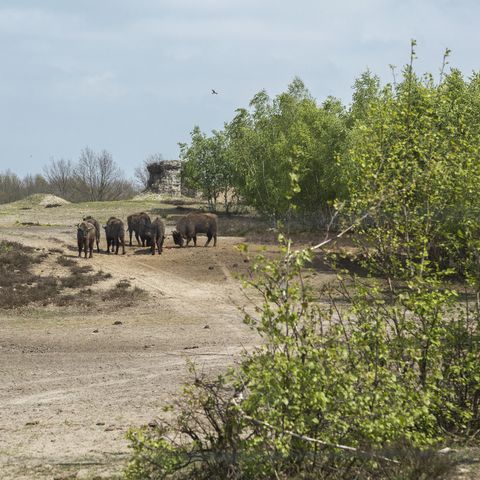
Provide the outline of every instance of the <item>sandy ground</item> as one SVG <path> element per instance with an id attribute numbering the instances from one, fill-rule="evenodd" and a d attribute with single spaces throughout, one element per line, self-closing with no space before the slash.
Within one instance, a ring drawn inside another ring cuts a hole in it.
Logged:
<path id="1" fill-rule="evenodd" d="M 235 247 L 244 238 L 220 236 L 217 248 L 173 248 L 172 238 L 167 238 L 163 255 L 151 256 L 146 248 L 128 247 L 126 255 L 94 254 L 94 259 L 78 261 L 111 274 L 112 278 L 95 285 L 95 289 L 110 288 L 123 278 L 148 292 L 148 299 L 133 307 L 105 309 L 105 304 L 95 308 L 33 306 L 14 311 L 0 311 L 0 480 L 119 478 L 129 456 L 128 444 L 125 435 L 129 428 L 142 425 L 162 415 L 162 407 L 180 393 L 182 384 L 190 380 L 186 366 L 187 359 L 193 360 L 199 369 L 214 374 L 234 363 L 242 351 L 258 345 L 259 339 L 243 322 L 239 308 L 247 302 L 236 274 L 246 272 L 248 264 Z M 103 205 L 70 205 L 52 209 L 35 206 L 0 209 L 0 239 L 15 240 L 40 249 L 63 249 L 66 255 L 75 258 L 75 225 L 83 215 L 91 213 L 103 223 L 111 214 L 125 218 L 127 214 L 142 210 L 157 213 L 155 204 L 111 203 Z M 459 467 L 455 479 L 480 478 L 477 466 L 480 453 L 475 449 L 466 465 Z M 55 259 L 61 254 L 53 251 L 40 267 L 47 274 L 61 272 Z M 320 271 L 315 280 L 322 283 L 332 278 L 331 274 Z M 171 230 L 176 215 L 167 215 L 167 233 Z M 260 246 L 251 244 L 252 251 Z"/>
<path id="2" fill-rule="evenodd" d="M 243 238 L 220 237 L 216 248 L 173 248 L 171 237 L 167 239 L 163 255 L 151 256 L 146 248 L 128 247 L 126 255 L 95 254 L 92 260 L 79 260 L 111 274 L 113 278 L 92 288 L 103 288 L 124 278 L 148 292 L 149 299 L 136 306 L 105 313 L 104 309 L 33 307 L 13 312 L 0 310 L 0 479 L 81 478 L 108 477 L 121 471 L 128 456 L 128 443 L 124 436 L 130 427 L 147 423 L 161 413 L 161 407 L 180 391 L 182 383 L 189 380 L 186 370 L 186 358 L 193 359 L 199 368 L 214 373 L 234 362 L 235 357 L 258 342 L 254 333 L 243 324 L 239 307 L 246 301 L 235 273 L 245 269 L 244 257 L 234 248 Z M 74 218 L 69 215 L 58 215 L 54 209 L 49 213 L 55 221 L 55 226 L 24 226 L 13 223 L 18 217 L 11 213 L 0 218 L 0 239 L 16 240 L 38 248 L 59 248 L 76 259 Z M 22 221 L 38 221 L 35 208 L 32 212 L 21 212 Z M 42 268 L 54 270 L 56 253 L 52 253 Z M 122 325 L 113 325 L 119 319 Z"/>

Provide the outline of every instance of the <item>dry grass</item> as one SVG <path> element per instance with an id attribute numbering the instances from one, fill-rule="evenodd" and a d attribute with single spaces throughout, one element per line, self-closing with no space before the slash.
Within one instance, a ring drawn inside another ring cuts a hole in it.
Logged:
<path id="1" fill-rule="evenodd" d="M 114 302 L 122 307 L 130 306 L 134 304 L 138 301 L 146 299 L 147 295 L 145 291 L 137 287 L 131 288 L 131 283 L 127 280 L 121 280 L 111 289 L 103 293 L 101 297 L 103 301 L 110 301 Z"/>
<path id="2" fill-rule="evenodd" d="M 62 255 L 57 258 L 56 262 L 69 270 L 69 275 L 60 278 L 56 275 L 39 275 L 32 272 L 32 267 L 43 262 L 49 256 L 44 253 L 37 253 L 34 249 L 15 242 L 1 241 L 0 246 L 0 308 L 7 309 L 12 309 L 35 303 L 45 306 L 52 304 L 59 306 L 76 305 L 93 305 L 100 300 L 104 302 L 111 301 L 116 303 L 120 307 L 133 305 L 137 300 L 145 298 L 146 293 L 138 288 L 131 288 L 129 282 L 119 282 L 113 289 L 97 293 L 88 288 L 84 288 L 111 277 L 111 275 L 102 271 L 94 272 L 90 265 L 78 265 L 77 261 Z M 65 289 L 83 289 L 77 292 L 65 293 Z"/>
<path id="3" fill-rule="evenodd" d="M 45 259 L 47 255 L 43 254 L 36 254 L 34 249 L 15 242 L 11 242 L 1 241 L 0 246 L 0 308 L 13 308 L 28 303 L 39 301 L 57 294 L 57 283 L 55 278 L 44 278 L 34 274 L 30 270 L 32 265 L 41 263 Z"/>

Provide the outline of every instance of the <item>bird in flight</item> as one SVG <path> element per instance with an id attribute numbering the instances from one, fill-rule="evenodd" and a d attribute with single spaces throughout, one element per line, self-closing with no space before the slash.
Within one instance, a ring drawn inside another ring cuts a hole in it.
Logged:
<path id="1" fill-rule="evenodd" d="M 212 95 L 218 95 L 218 92 L 213 89 L 211 91 Z"/>

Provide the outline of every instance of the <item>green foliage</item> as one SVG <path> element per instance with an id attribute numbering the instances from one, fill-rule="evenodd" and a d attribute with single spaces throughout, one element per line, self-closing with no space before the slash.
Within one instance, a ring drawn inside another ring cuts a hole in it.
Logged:
<path id="1" fill-rule="evenodd" d="M 355 215 L 370 209 L 372 218 L 360 231 L 371 255 L 377 255 L 376 265 L 381 268 L 381 273 L 395 277 L 410 276 L 433 270 L 453 268 L 462 275 L 475 275 L 475 263 L 480 214 L 480 198 L 477 193 L 480 170 L 480 93 L 480 77 L 476 73 L 467 82 L 457 70 L 442 76 L 441 83 L 436 84 L 430 75 L 419 78 L 415 73 L 411 62 L 404 70 L 401 83 L 384 87 L 373 99 L 369 93 L 367 114 L 362 113 L 351 134 L 351 147 L 343 162 L 343 169 L 347 176 L 348 192 L 348 213 Z M 412 63 L 415 54 L 412 47 Z"/>
<path id="2" fill-rule="evenodd" d="M 380 92 L 380 81 L 378 76 L 374 75 L 368 70 L 361 74 L 359 78 L 355 80 L 353 88 L 355 89 L 352 98 L 352 104 L 349 117 L 349 125 L 351 125 L 358 121 L 364 120 L 368 118 L 371 105 L 378 99 Z"/>
<path id="3" fill-rule="evenodd" d="M 225 127 L 235 189 L 260 211 L 277 219 L 319 205 L 328 205 L 334 198 L 345 217 L 353 219 L 367 276 L 362 279 L 347 273 L 319 294 L 309 287 L 304 268 L 313 257 L 312 249 L 293 251 L 290 242 L 281 237 L 282 253 L 276 260 L 258 256 L 246 285 L 256 290 L 260 301 L 253 310 L 245 309 L 245 322 L 263 338 L 258 348 L 246 354 L 233 371 L 213 381 L 199 376 L 176 406 L 179 414 L 173 424 L 133 433 L 134 453 L 126 478 L 224 478 L 247 479 L 294 478 L 444 478 L 449 467 L 430 451 L 446 441 L 474 439 L 480 429 L 480 311 L 478 247 L 480 201 L 476 191 L 480 170 L 480 76 L 474 75 L 466 81 L 458 71 L 445 72 L 446 54 L 438 85 L 431 76 L 418 77 L 413 71 L 414 41 L 411 60 L 399 82 L 380 88 L 378 79 L 367 72 L 355 83 L 354 103 L 348 114 L 333 98 L 318 107 L 299 80 L 294 81 L 287 92 L 272 100 L 262 91 L 251 101 L 251 111 L 243 110 Z M 446 280 L 455 272 L 465 282 L 463 296 Z M 324 176 L 317 180 L 312 165 Z M 343 193 L 339 188 L 343 181 L 348 187 Z"/>
<path id="4" fill-rule="evenodd" d="M 156 428 L 132 433 L 134 454 L 126 477 L 130 480 L 145 478 L 167 478 L 174 474 L 184 478 L 226 478 L 249 479 L 284 478 L 297 475 L 303 478 L 420 478 L 423 469 L 411 471 L 403 463 L 404 450 L 428 449 L 447 439 L 450 433 L 465 438 L 477 431 L 480 426 L 478 403 L 480 388 L 480 349 L 478 339 L 479 317 L 475 309 L 467 308 L 452 314 L 456 298 L 455 292 L 440 289 L 434 280 L 418 277 L 398 290 L 371 280 L 365 285 L 356 278 L 348 288 L 343 279 L 326 292 L 330 302 L 324 307 L 316 301 L 304 275 L 304 266 L 313 256 L 310 250 L 295 252 L 286 242 L 281 258 L 272 261 L 259 256 L 247 284 L 256 289 L 263 300 L 253 314 L 245 313 L 245 321 L 262 336 L 261 346 L 245 356 L 236 369 L 214 381 L 198 376 L 177 407 L 180 414 L 172 425 L 161 424 Z M 355 451 L 343 449 L 342 445 L 354 447 Z"/>
<path id="5" fill-rule="evenodd" d="M 224 132 L 213 131 L 211 137 L 207 137 L 198 127 L 195 127 L 191 134 L 191 145 L 184 144 L 180 144 L 181 152 L 181 158 L 186 161 L 182 173 L 186 186 L 196 190 L 200 190 L 207 199 L 210 208 L 215 211 L 219 197 L 223 197 L 225 210 L 228 212 L 231 202 L 231 197 L 233 185 L 233 168 L 231 164 L 227 144 L 228 140 Z"/>
<path id="6" fill-rule="evenodd" d="M 330 99 L 319 107 L 299 79 L 294 79 L 286 92 L 271 100 L 264 91 L 257 94 L 250 103 L 250 111 L 241 109 L 227 128 L 231 141 L 232 156 L 237 166 L 236 187 L 243 198 L 261 212 L 277 219 L 283 218 L 295 209 L 301 212 L 314 212 L 326 208 L 329 202 L 335 198 L 338 190 L 336 156 L 342 148 L 346 133 L 344 109 L 338 101 Z"/>
<path id="7" fill-rule="evenodd" d="M 346 111 L 338 100 L 329 98 L 319 107 L 301 81 L 295 78 L 286 91 L 272 100 L 264 90 L 256 94 L 250 103 L 250 109 L 239 109 L 236 116 L 221 132 L 215 131 L 208 137 L 197 127 L 193 130 L 191 145 L 181 144 L 182 157 L 186 159 L 185 178 L 190 185 L 201 190 L 214 207 L 218 195 L 235 192 L 242 197 L 243 201 L 274 220 L 283 220 L 293 214 L 322 212 L 329 208 L 341 187 L 336 157 L 344 147 L 346 136 Z"/>

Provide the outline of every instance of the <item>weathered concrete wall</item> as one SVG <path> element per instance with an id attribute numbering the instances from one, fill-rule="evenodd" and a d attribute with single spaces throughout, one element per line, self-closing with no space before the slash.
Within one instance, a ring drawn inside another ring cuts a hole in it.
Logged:
<path id="1" fill-rule="evenodd" d="M 167 160 L 163 161 L 152 163 L 147 166 L 147 169 L 149 173 L 148 190 L 168 196 L 179 196 L 182 194 L 181 173 L 182 162 L 179 160 Z"/>

